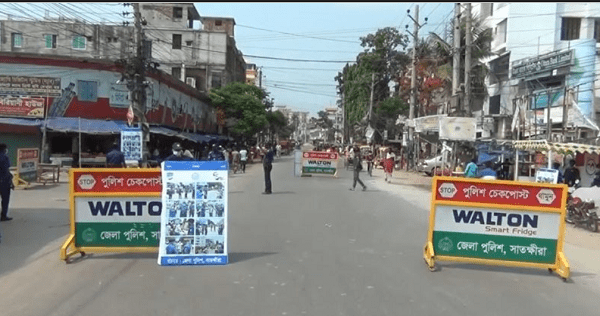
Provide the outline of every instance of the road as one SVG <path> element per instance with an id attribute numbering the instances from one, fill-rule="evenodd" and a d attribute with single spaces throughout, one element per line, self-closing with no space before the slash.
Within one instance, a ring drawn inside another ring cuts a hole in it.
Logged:
<path id="1" fill-rule="evenodd" d="M 231 174 L 229 184 L 229 264 L 225 266 L 204 266 L 164 267 L 157 265 L 156 254 L 90 254 L 67 265 L 59 259 L 59 249 L 68 232 L 68 189 L 66 184 L 15 191 L 12 206 L 13 221 L 2 224 L 3 239 L 0 245 L 0 316 L 49 315 L 242 315 L 246 316 L 287 315 L 538 315 L 597 315 L 599 294 L 596 271 L 574 263 L 571 282 L 565 283 L 545 270 L 498 267 L 451 263 L 441 263 L 439 272 L 429 272 L 422 259 L 422 249 L 426 239 L 428 216 L 428 191 L 407 185 L 408 179 L 395 178 L 393 184 L 384 183 L 379 169 L 371 179 L 364 171 L 360 176 L 370 188 L 366 191 L 350 191 L 352 172 L 341 170 L 338 178 L 318 177 L 294 178 L 292 156 L 285 156 L 273 164 L 273 195 L 261 195 L 264 189 L 263 172 L 259 164 L 249 165 L 246 174 Z M 577 253 L 579 262 L 583 262 L 580 245 L 566 247 L 567 256 Z"/>

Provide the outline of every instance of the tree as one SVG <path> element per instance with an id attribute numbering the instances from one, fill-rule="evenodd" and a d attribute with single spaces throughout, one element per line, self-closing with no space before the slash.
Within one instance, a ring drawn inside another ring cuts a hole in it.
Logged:
<path id="1" fill-rule="evenodd" d="M 282 112 L 278 111 L 273 112 L 267 112 L 267 119 L 270 131 L 284 138 L 288 138 L 290 133 L 291 135 L 290 129 L 285 129 L 288 125 L 287 119 Z M 284 134 L 287 135 L 288 136 L 284 136 Z"/>
<path id="2" fill-rule="evenodd" d="M 213 105 L 221 112 L 224 117 L 226 126 L 231 133 L 237 136 L 244 137 L 251 137 L 256 133 L 260 131 L 268 125 L 266 108 L 265 104 L 268 103 L 266 92 L 258 87 L 238 82 L 233 82 L 223 87 L 211 90 L 209 95 Z"/>
<path id="3" fill-rule="evenodd" d="M 389 106 L 383 111 L 378 110 L 379 104 L 390 97 L 389 82 L 396 79 L 399 72 L 411 61 L 405 52 L 409 38 L 391 26 L 379 30 L 375 33 L 360 38 L 361 46 L 366 49 L 357 56 L 357 63 L 353 65 L 346 65 L 342 71 L 335 78 L 338 83 L 338 93 L 344 96 L 344 109 L 346 113 L 346 120 L 349 127 L 359 127 L 358 130 L 365 127 L 370 123 L 377 128 L 384 128 L 380 123 L 385 120 L 378 116 L 390 110 Z M 367 119 L 367 114 L 369 110 L 371 91 L 373 86 L 373 115 Z M 404 107 L 396 106 L 397 111 L 402 111 Z M 375 74 L 375 80 L 373 83 L 373 74 Z"/>

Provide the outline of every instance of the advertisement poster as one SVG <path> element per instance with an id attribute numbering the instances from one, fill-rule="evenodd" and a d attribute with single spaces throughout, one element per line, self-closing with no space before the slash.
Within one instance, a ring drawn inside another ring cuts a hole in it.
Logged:
<path id="1" fill-rule="evenodd" d="M 30 182 L 34 182 L 37 178 L 37 171 L 39 160 L 39 149 L 35 148 L 19 148 L 17 151 L 17 156 L 18 160 L 17 163 L 17 167 L 19 178 L 25 181 Z"/>
<path id="2" fill-rule="evenodd" d="M 44 110 L 45 98 L 41 97 L 26 97 L 16 96 L 16 97 L 4 95 L 0 97 L 0 116 L 8 116 L 27 117 L 44 118 Z"/>
<path id="3" fill-rule="evenodd" d="M 228 204 L 228 167 L 226 161 L 167 161 L 162 164 L 163 189 L 162 194 L 162 200 L 164 207 L 161 219 L 161 228 L 158 264 L 163 265 L 225 265 L 228 261 L 227 232 Z"/>
<path id="4" fill-rule="evenodd" d="M 307 152 L 302 152 L 302 174 L 317 174 L 332 175 L 336 175 L 337 171 L 338 159 L 338 153 L 332 152 L 316 152 L 311 151 Z"/>
<path id="5" fill-rule="evenodd" d="M 540 168 L 536 170 L 535 178 L 535 182 L 538 183 L 546 183 L 557 184 L 558 180 L 559 171 L 554 169 Z"/>
<path id="6" fill-rule="evenodd" d="M 141 129 L 133 129 L 129 130 L 121 130 L 121 151 L 123 152 L 126 161 L 138 161 L 142 159 L 142 133 Z"/>

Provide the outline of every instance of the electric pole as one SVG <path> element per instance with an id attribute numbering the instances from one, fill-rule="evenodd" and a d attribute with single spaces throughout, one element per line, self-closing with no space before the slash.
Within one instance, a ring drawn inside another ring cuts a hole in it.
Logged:
<path id="1" fill-rule="evenodd" d="M 471 23 L 471 3 L 466 3 L 466 34 L 465 71 L 465 108 L 467 117 L 471 117 L 471 77 L 470 73 L 471 69 L 471 49 L 472 44 Z"/>
<path id="2" fill-rule="evenodd" d="M 452 96 L 456 103 L 453 105 L 455 106 L 453 110 L 456 111 L 460 108 L 459 101 L 460 70 L 460 43 L 461 39 L 460 22 L 460 4 L 455 2 L 453 40 L 454 45 L 453 50 L 453 68 L 452 91 Z"/>
<path id="3" fill-rule="evenodd" d="M 416 105 L 417 81 L 417 72 L 416 68 L 417 60 L 418 32 L 421 27 L 426 24 L 420 25 L 419 20 L 419 7 L 420 6 L 416 5 L 415 12 L 415 18 L 410 16 L 410 10 L 407 10 L 408 16 L 414 23 L 413 29 L 415 34 L 406 31 L 413 36 L 412 66 L 410 97 L 409 118 L 412 126 L 409 126 L 409 141 L 412 145 L 413 157 L 408 158 L 410 167 L 414 169 L 414 164 L 418 157 L 417 154 L 418 150 L 417 149 L 418 143 L 414 141 L 414 121 L 415 117 L 414 113 Z M 427 22 L 427 18 L 425 18 L 425 22 Z M 408 25 L 406 25 L 407 30 L 408 29 Z"/>
<path id="4" fill-rule="evenodd" d="M 143 49 L 143 40 L 142 19 L 139 7 L 139 3 L 133 3 L 134 16 L 135 20 L 134 24 L 135 28 L 136 54 L 134 61 L 135 74 L 133 80 L 132 95 L 133 107 L 135 116 L 138 118 L 142 132 L 142 161 L 145 166 L 147 158 L 143 150 L 148 148 L 146 143 L 149 139 L 149 131 L 145 115 L 146 111 L 146 101 L 145 62 L 146 62 Z"/>

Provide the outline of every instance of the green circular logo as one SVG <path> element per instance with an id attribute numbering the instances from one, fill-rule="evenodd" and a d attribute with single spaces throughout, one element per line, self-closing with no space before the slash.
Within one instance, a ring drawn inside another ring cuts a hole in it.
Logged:
<path id="1" fill-rule="evenodd" d="M 82 239 L 86 242 L 90 243 L 94 241 L 96 237 L 96 232 L 91 228 L 86 228 L 82 233 Z"/>
<path id="2" fill-rule="evenodd" d="M 439 241 L 438 246 L 439 249 L 445 252 L 449 252 L 453 248 L 453 244 L 452 240 L 447 237 L 446 237 Z"/>

